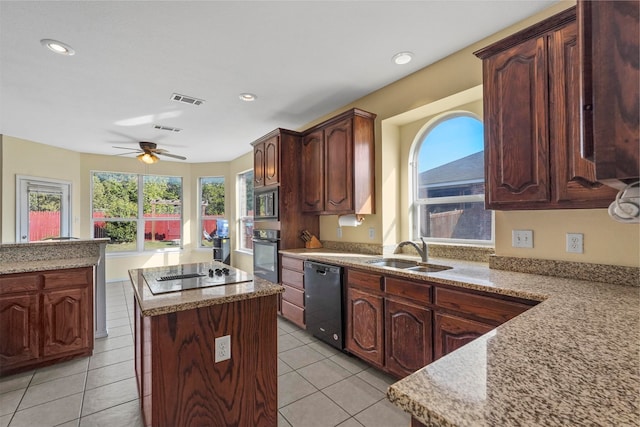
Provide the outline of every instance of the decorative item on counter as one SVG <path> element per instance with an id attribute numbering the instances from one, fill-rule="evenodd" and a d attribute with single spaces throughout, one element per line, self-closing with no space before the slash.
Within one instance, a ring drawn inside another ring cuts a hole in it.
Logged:
<path id="1" fill-rule="evenodd" d="M 362 215 L 348 214 L 346 215 L 340 215 L 338 218 L 338 222 L 340 227 L 349 226 L 356 227 L 354 226 L 359 226 L 364 221 L 364 217 Z"/>
<path id="2" fill-rule="evenodd" d="M 305 247 L 308 248 L 322 248 L 323 246 L 322 244 L 317 237 L 306 230 L 301 231 L 301 238 L 305 243 Z"/>
<path id="3" fill-rule="evenodd" d="M 640 223 L 640 181 L 636 181 L 627 185 L 622 189 L 618 193 L 615 200 L 610 205 L 608 211 L 610 217 L 616 221 L 624 223 Z"/>

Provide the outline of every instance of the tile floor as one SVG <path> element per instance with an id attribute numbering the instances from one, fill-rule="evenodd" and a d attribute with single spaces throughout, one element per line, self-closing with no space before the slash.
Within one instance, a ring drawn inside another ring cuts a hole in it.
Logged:
<path id="1" fill-rule="evenodd" d="M 136 427 L 143 426 L 135 380 L 132 328 L 133 296 L 128 282 L 107 283 L 107 324 L 110 337 L 96 340 L 93 356 L 19 374 L 0 379 L 0 427 L 44 427 L 48 426 L 75 427 L 95 426 L 124 427 Z M 410 417 L 388 402 L 385 397 L 386 389 L 394 380 L 377 370 L 324 344 L 289 322 L 278 318 L 278 404 L 279 410 L 278 427 L 322 427 L 326 426 L 357 427 L 409 427 Z"/>

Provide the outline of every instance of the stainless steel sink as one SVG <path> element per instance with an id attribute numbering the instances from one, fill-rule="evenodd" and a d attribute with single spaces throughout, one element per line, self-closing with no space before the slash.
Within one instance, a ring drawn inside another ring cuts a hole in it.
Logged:
<path id="1" fill-rule="evenodd" d="M 406 269 L 410 271 L 411 271 L 427 273 L 436 272 L 451 269 L 452 267 L 440 265 L 430 264 L 432 265 L 420 265 L 408 268 Z"/>
<path id="2" fill-rule="evenodd" d="M 402 269 L 406 269 L 416 267 L 417 263 L 413 261 L 402 259 L 397 259 L 387 258 L 389 259 L 384 259 L 372 261 L 368 262 L 368 264 L 376 266 L 397 268 Z"/>
<path id="3" fill-rule="evenodd" d="M 419 264 L 415 261 L 403 259 L 386 258 L 367 262 L 369 265 L 402 269 L 414 272 L 431 273 L 451 269 L 452 267 L 434 264 Z"/>

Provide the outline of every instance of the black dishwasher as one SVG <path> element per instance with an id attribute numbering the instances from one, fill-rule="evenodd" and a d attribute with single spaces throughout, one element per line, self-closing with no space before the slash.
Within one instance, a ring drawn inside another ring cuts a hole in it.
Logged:
<path id="1" fill-rule="evenodd" d="M 306 326 L 308 331 L 321 340 L 341 350 L 344 350 L 343 299 L 343 293 L 342 278 L 343 272 L 341 267 L 309 261 L 305 261 L 304 266 L 305 306 Z"/>

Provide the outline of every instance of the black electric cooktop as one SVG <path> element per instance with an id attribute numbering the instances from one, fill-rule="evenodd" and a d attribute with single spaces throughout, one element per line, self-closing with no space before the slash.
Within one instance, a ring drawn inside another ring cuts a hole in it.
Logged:
<path id="1" fill-rule="evenodd" d="M 213 262 L 211 263 L 188 264 L 147 269 L 142 273 L 153 295 L 216 286 L 222 286 L 252 281 L 254 276 L 243 271 L 219 262 Z"/>

